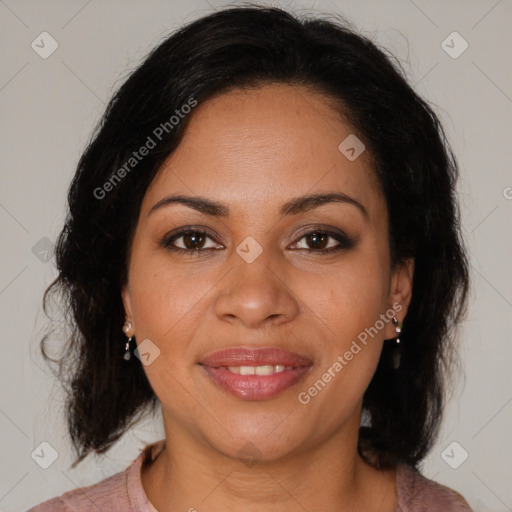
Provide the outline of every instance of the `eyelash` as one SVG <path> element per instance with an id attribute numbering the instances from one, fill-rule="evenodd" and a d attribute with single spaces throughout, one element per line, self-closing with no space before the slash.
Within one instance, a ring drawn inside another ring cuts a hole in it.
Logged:
<path id="1" fill-rule="evenodd" d="M 308 236 L 314 234 L 327 236 L 337 241 L 339 245 L 325 249 L 294 249 L 306 251 L 312 253 L 328 254 L 352 248 L 356 242 L 350 238 L 346 234 L 331 231 L 318 227 L 314 227 L 301 235 L 294 244 Z M 177 239 L 190 234 L 206 235 L 211 240 L 215 242 L 213 238 L 208 232 L 201 229 L 191 226 L 183 229 L 171 235 L 164 238 L 161 243 L 164 248 L 178 254 L 186 254 L 189 256 L 200 256 L 202 252 L 206 251 L 219 250 L 214 248 L 198 249 L 186 249 L 172 245 Z"/>

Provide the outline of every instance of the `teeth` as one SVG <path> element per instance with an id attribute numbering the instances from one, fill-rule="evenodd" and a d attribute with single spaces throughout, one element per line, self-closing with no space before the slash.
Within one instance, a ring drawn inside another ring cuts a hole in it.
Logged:
<path id="1" fill-rule="evenodd" d="M 255 369 L 254 367 L 244 366 L 240 366 L 239 369 L 239 373 L 242 375 L 254 375 L 255 373 Z"/>
<path id="2" fill-rule="evenodd" d="M 293 366 L 273 365 L 263 365 L 259 366 L 230 366 L 226 368 L 233 373 L 244 375 L 257 375 L 261 376 L 268 375 L 285 371 L 293 369 Z"/>
<path id="3" fill-rule="evenodd" d="M 272 365 L 267 365 L 263 366 L 259 366 L 254 368 L 254 373 L 257 375 L 269 375 L 273 373 L 275 373 L 275 367 Z"/>

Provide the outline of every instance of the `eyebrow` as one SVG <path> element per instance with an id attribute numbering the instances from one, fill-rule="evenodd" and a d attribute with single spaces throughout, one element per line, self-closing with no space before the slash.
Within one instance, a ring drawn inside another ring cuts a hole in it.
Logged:
<path id="1" fill-rule="evenodd" d="M 363 205 L 346 194 L 337 192 L 338 193 L 324 193 L 297 197 L 290 200 L 283 204 L 280 211 L 282 216 L 289 215 L 294 215 L 305 212 L 331 202 L 338 202 L 352 205 L 359 209 L 367 220 L 369 217 L 368 212 Z M 207 215 L 221 217 L 228 217 L 230 213 L 229 207 L 224 204 L 204 197 L 196 196 L 172 195 L 164 198 L 157 202 L 148 212 L 148 216 L 160 208 L 174 204 L 181 204 Z"/>

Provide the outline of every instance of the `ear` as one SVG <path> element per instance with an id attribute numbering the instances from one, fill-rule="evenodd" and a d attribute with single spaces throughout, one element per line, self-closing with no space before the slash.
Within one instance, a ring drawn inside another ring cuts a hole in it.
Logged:
<path id="1" fill-rule="evenodd" d="M 130 295 L 129 286 L 128 284 L 125 284 L 122 289 L 121 294 L 125 312 L 125 318 L 131 322 L 132 324 L 132 330 L 134 330 L 134 325 L 132 311 L 131 299 Z"/>
<path id="2" fill-rule="evenodd" d="M 389 301 L 389 308 L 396 311 L 395 315 L 399 322 L 403 322 L 408 310 L 412 296 L 414 269 L 414 258 L 409 258 L 395 268 L 392 274 L 391 279 Z M 391 322 L 387 326 L 386 339 L 391 339 L 396 337 L 395 328 Z"/>

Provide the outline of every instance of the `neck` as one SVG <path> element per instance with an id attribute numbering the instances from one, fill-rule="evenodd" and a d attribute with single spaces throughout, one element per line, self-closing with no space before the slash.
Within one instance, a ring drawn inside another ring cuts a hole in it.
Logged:
<path id="1" fill-rule="evenodd" d="M 357 439 L 359 424 L 351 425 L 307 450 L 298 449 L 278 459 L 251 457 L 244 459 L 229 457 L 207 444 L 205 440 L 196 438 L 188 432 L 166 421 L 166 446 L 154 462 L 142 468 L 142 483 L 149 499 L 159 512 L 194 511 L 228 512 L 242 510 L 246 512 L 293 512 L 307 510 L 365 510 L 394 511 L 396 503 L 395 471 L 377 471 L 362 459 L 357 451 Z"/>

